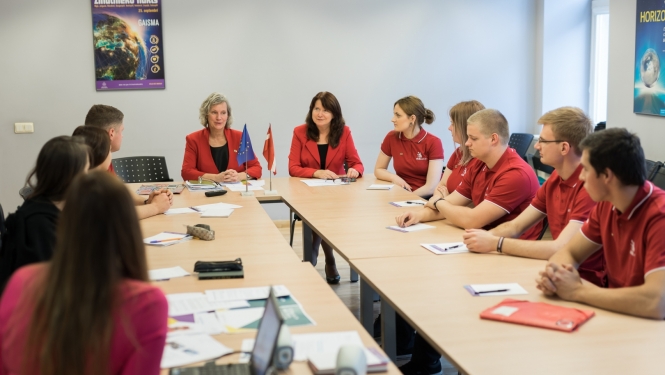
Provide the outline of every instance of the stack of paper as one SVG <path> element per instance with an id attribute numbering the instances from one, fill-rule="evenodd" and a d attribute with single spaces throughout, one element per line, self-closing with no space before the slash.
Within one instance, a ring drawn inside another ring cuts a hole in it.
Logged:
<path id="1" fill-rule="evenodd" d="M 209 204 L 191 207 L 191 209 L 192 209 L 198 212 L 204 212 L 208 210 L 217 210 L 242 208 L 242 206 L 226 203 L 216 203 L 212 204 Z"/>
<path id="2" fill-rule="evenodd" d="M 161 368 L 172 368 L 209 360 L 214 359 L 226 354 L 232 353 L 233 351 L 208 335 L 193 335 L 179 336 L 167 338 L 161 363 Z"/>
<path id="3" fill-rule="evenodd" d="M 215 208 L 213 209 L 209 209 L 202 212 L 200 217 L 203 218 L 226 218 L 230 216 L 233 212 L 235 210 L 231 209 L 219 208 Z"/>
<path id="4" fill-rule="evenodd" d="M 194 180 L 188 180 L 187 182 L 186 180 L 186 185 L 189 191 L 193 191 L 210 190 L 216 189 L 220 186 L 219 185 L 213 181 L 208 180 L 204 180 L 199 183 L 198 181 Z"/>
<path id="5" fill-rule="evenodd" d="M 436 227 L 429 225 L 420 223 L 405 227 L 396 226 L 389 226 L 385 228 L 401 232 L 411 232 L 423 230 L 428 229 L 434 228 Z"/>
<path id="6" fill-rule="evenodd" d="M 465 285 L 464 287 L 471 295 L 476 296 L 493 296 L 510 295 L 529 294 L 522 286 L 517 283 L 504 283 L 502 284 L 477 284 Z"/>
<path id="7" fill-rule="evenodd" d="M 391 184 L 372 184 L 366 189 L 369 190 L 389 190 L 395 185 Z"/>
<path id="8" fill-rule="evenodd" d="M 164 212 L 165 215 L 181 214 L 194 213 L 198 213 L 198 211 L 188 207 L 184 207 L 186 208 L 172 208 Z"/>
<path id="9" fill-rule="evenodd" d="M 464 253 L 469 251 L 463 242 L 448 242 L 450 243 L 427 244 L 422 244 L 420 245 L 435 254 L 440 255 L 445 254 Z"/>
<path id="10" fill-rule="evenodd" d="M 193 238 L 191 235 L 185 233 L 169 232 L 163 232 L 153 236 L 144 239 L 144 243 L 148 245 L 155 246 L 169 246 L 181 242 L 189 240 Z"/>
<path id="11" fill-rule="evenodd" d="M 389 205 L 390 204 L 397 207 L 420 207 L 424 206 L 427 202 L 427 201 L 415 199 L 416 200 L 403 201 L 389 202 Z"/>
<path id="12" fill-rule="evenodd" d="M 308 180 L 303 179 L 302 182 L 311 187 L 330 186 L 350 185 L 348 181 L 344 181 L 341 179 L 306 179 Z"/>
<path id="13" fill-rule="evenodd" d="M 154 281 L 159 280 L 167 280 L 173 278 L 187 276 L 191 274 L 179 266 L 174 267 L 150 270 L 149 271 L 149 276 L 150 280 Z"/>

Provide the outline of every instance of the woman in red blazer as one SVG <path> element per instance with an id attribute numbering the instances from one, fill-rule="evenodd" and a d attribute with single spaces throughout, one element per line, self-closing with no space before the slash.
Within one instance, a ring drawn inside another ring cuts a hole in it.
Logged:
<path id="1" fill-rule="evenodd" d="M 200 177 L 218 182 L 236 182 L 248 179 L 256 179 L 262 176 L 262 168 L 257 158 L 246 163 L 239 164 L 237 160 L 237 154 L 243 132 L 230 128 L 233 121 L 231 108 L 226 97 L 218 93 L 213 93 L 201 104 L 199 117 L 204 129 L 189 134 L 186 138 L 186 146 L 181 173 L 183 180 L 195 180 Z"/>
<path id="2" fill-rule="evenodd" d="M 344 165 L 345 161 L 348 168 L 346 176 L 354 178 L 360 177 L 365 170 L 356 150 L 350 130 L 345 124 L 339 103 L 334 95 L 328 92 L 320 92 L 312 99 L 306 119 L 306 123 L 295 128 L 289 156 L 289 172 L 291 176 L 298 177 L 328 179 L 333 179 L 345 174 Z M 316 266 L 319 249 L 319 245 L 323 247 L 326 263 L 325 269 L 327 282 L 331 284 L 339 283 L 340 278 L 336 268 L 335 260 L 332 248 L 313 232 L 313 246 L 312 263 Z"/>

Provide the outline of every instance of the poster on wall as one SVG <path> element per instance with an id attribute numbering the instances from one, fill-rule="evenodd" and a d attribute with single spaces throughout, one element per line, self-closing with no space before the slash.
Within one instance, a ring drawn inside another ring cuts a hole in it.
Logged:
<path id="1" fill-rule="evenodd" d="M 665 2 L 661 0 L 637 0 L 636 25 L 635 61 L 634 78 L 634 113 L 665 116 L 665 78 L 661 73 L 661 59 L 665 58 Z"/>
<path id="2" fill-rule="evenodd" d="M 96 87 L 97 91 L 142 89 L 165 89 L 161 9 L 161 0 L 92 0 L 92 17 L 95 75 Z"/>

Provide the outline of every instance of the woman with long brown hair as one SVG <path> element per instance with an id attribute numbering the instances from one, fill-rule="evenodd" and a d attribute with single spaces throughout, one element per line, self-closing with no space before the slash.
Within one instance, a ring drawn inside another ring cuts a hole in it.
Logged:
<path id="1" fill-rule="evenodd" d="M 127 189 L 119 180 L 106 172 L 97 171 L 76 177 L 66 194 L 67 205 L 63 209 L 57 230 L 56 248 L 51 262 L 32 265 L 19 269 L 10 280 L 0 302 L 0 374 L 80 375 L 87 374 L 158 374 L 167 331 L 167 302 L 162 292 L 149 284 L 145 253 L 135 208 Z"/>
<path id="2" fill-rule="evenodd" d="M 340 105 L 336 97 L 331 92 L 319 92 L 311 101 L 305 124 L 295 127 L 293 135 L 289 157 L 289 176 L 309 178 L 335 179 L 342 175 L 354 178 L 359 177 L 364 173 L 364 168 L 357 151 L 349 128 L 345 123 Z M 316 265 L 320 246 L 323 247 L 326 263 L 325 272 L 328 284 L 335 284 L 339 283 L 340 278 L 338 273 L 332 248 L 315 233 L 313 233 L 312 254 L 312 264 Z"/>

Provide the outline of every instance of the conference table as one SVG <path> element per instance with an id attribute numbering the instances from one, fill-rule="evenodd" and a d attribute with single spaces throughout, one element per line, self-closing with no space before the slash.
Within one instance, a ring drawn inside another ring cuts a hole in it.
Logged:
<path id="1" fill-rule="evenodd" d="M 165 294 L 197 292 L 213 289 L 253 287 L 272 285 L 285 285 L 316 324 L 312 326 L 291 327 L 291 334 L 345 331 L 358 331 L 365 346 L 378 348 L 376 342 L 363 328 L 348 309 L 310 264 L 301 262 L 255 197 L 243 197 L 238 194 L 229 193 L 220 197 L 206 198 L 202 192 L 185 192 L 174 196 L 173 209 L 222 202 L 240 205 L 229 218 L 201 218 L 198 213 L 156 216 L 141 221 L 141 228 L 145 238 L 166 231 L 185 232 L 185 225 L 208 224 L 215 232 L 215 241 L 192 240 L 165 247 L 146 246 L 149 270 L 180 266 L 193 275 L 152 283 L 163 290 Z M 210 261 L 231 260 L 241 257 L 246 277 L 239 279 L 198 280 L 193 271 L 194 263 L 198 260 Z M 243 339 L 253 338 L 255 333 L 216 334 L 212 337 L 234 350 L 240 350 Z M 298 374 L 310 374 L 311 371 L 305 362 L 293 362 L 287 372 Z M 218 363 L 237 362 L 238 354 L 219 359 Z M 395 365 L 391 362 L 388 367 L 388 374 L 401 374 Z M 141 184 L 130 184 L 130 189 L 135 190 Z"/>
<path id="2" fill-rule="evenodd" d="M 255 191 L 255 197 L 242 197 L 236 192 L 229 192 L 219 200 L 244 205 L 228 219 L 211 219 L 212 228 L 220 226 L 224 236 L 223 246 L 217 239 L 201 250 L 199 260 L 219 260 L 219 250 L 226 260 L 241 256 L 247 265 L 247 279 L 198 282 L 192 276 L 158 284 L 169 293 L 229 287 L 265 285 L 269 282 L 286 285 L 319 325 L 302 329 L 308 331 L 359 329 L 360 325 L 308 263 L 293 262 L 295 255 L 258 203 L 283 202 L 302 219 L 305 262 L 313 232 L 320 234 L 360 277 L 361 325 L 372 333 L 372 304 L 374 293 L 380 295 L 382 316 L 382 346 L 389 358 L 395 358 L 394 310 L 404 317 L 426 340 L 463 373 L 474 374 L 516 373 L 521 374 L 600 373 L 662 373 L 664 367 L 656 360 L 665 349 L 665 323 L 627 316 L 543 296 L 535 287 L 535 278 L 546 262 L 494 254 L 464 254 L 434 255 L 419 244 L 461 241 L 462 230 L 442 221 L 428 223 L 436 228 L 406 234 L 385 228 L 395 224 L 395 217 L 409 209 L 392 206 L 389 202 L 418 200 L 415 195 L 395 186 L 389 190 L 367 190 L 369 184 L 385 184 L 369 174 L 348 185 L 309 187 L 297 178 L 275 178 L 272 182 L 278 196 L 265 196 L 262 191 Z M 480 312 L 500 302 L 506 297 L 473 297 L 463 288 L 464 284 L 519 283 L 529 294 L 510 297 L 595 311 L 596 316 L 572 333 L 568 333 L 479 319 Z M 153 268 L 169 267 L 178 264 L 191 271 L 194 257 L 166 249 L 149 249 L 149 265 Z M 172 218 L 160 217 L 142 222 L 145 236 L 167 229 L 151 223 L 163 220 L 173 222 Z M 213 199 L 188 194 L 175 199 L 174 207 L 179 207 L 179 201 L 211 203 Z M 218 336 L 227 346 L 238 348 L 240 336 Z M 372 346 L 372 339 L 365 331 L 360 335 L 367 346 Z M 189 269 L 180 262 L 190 261 Z M 259 277 L 249 270 L 261 272 Z"/>
<path id="3" fill-rule="evenodd" d="M 361 277 L 361 322 L 371 333 L 372 295 L 377 292 L 382 301 L 383 349 L 394 359 L 394 324 L 389 313 L 394 310 L 407 320 L 427 341 L 462 372 L 470 374 L 496 374 L 501 373 L 542 374 L 581 373 L 587 374 L 630 373 L 650 374 L 663 373 L 665 366 L 658 359 L 665 350 L 665 322 L 628 316 L 554 298 L 545 297 L 535 286 L 535 278 L 545 265 L 545 261 L 494 254 L 464 254 L 434 255 L 419 244 L 461 241 L 462 230 L 442 221 L 427 223 L 437 228 L 409 233 L 401 233 L 384 228 L 395 223 L 395 217 L 409 209 L 392 206 L 389 202 L 418 199 L 415 195 L 395 187 L 387 191 L 367 190 L 369 184 L 383 183 L 369 175 L 348 186 L 307 187 L 297 178 L 275 179 L 273 183 L 283 200 L 303 221 L 303 225 L 320 234 L 350 265 Z M 595 316 L 572 333 L 544 329 L 480 319 L 479 313 L 506 298 L 512 298 L 595 311 Z M 472 297 L 463 286 L 471 284 L 491 284 L 495 283 L 518 283 L 528 291 L 527 295 Z"/>

